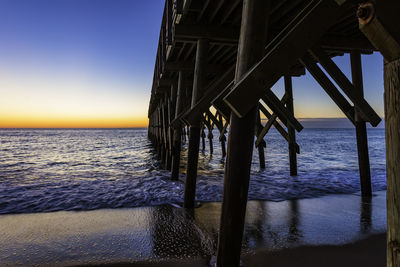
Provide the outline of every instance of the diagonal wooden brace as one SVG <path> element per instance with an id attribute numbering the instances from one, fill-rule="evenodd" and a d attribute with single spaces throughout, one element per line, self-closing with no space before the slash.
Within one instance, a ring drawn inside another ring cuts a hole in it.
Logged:
<path id="1" fill-rule="evenodd" d="M 222 122 L 219 121 L 214 114 L 211 113 L 211 111 L 207 110 L 206 109 L 205 113 L 210 120 L 216 125 L 219 131 L 221 131 L 223 127 Z"/>
<path id="2" fill-rule="evenodd" d="M 273 43 L 273 46 L 268 46 L 267 54 L 244 75 L 234 86 L 224 100 L 239 117 L 243 117 L 248 111 L 256 105 L 259 100 L 264 94 L 266 89 L 268 92 L 272 86 L 297 62 L 298 58 L 302 57 L 310 47 L 320 40 L 323 35 L 342 13 L 347 8 L 346 1 L 322 0 L 311 0 L 307 6 L 300 13 L 282 32 Z M 299 131 L 301 128 L 293 115 L 287 112 L 287 121 Z"/>
<path id="3" fill-rule="evenodd" d="M 255 146 L 258 147 L 263 140 L 264 137 L 268 132 L 271 127 L 278 117 L 276 113 L 273 113 L 271 117 L 268 120 L 266 124 L 262 129 L 258 135 L 255 144 Z M 288 98 L 288 96 L 286 93 L 281 100 L 282 104 L 285 104 Z M 259 105 L 261 105 L 260 103 Z"/>
<path id="4" fill-rule="evenodd" d="M 331 81 L 318 66 L 309 56 L 305 56 L 299 60 L 307 69 L 314 78 L 326 92 L 353 124 L 355 124 L 354 109 L 346 99 Z"/>
<path id="5" fill-rule="evenodd" d="M 278 131 L 285 139 L 288 143 L 290 141 L 289 136 L 286 130 L 282 127 L 278 121 L 274 120 L 273 119 L 273 124 L 274 126 Z M 259 108 L 262 112 L 269 120 L 272 118 L 272 114 L 270 114 L 266 108 L 260 103 L 259 106 Z M 296 142 L 296 153 L 300 154 L 300 148 L 298 144 Z"/>
<path id="6" fill-rule="evenodd" d="M 329 74 L 337 84 L 349 98 L 358 108 L 363 118 L 365 118 L 370 122 L 373 127 L 377 126 L 381 120 L 380 116 L 376 113 L 364 98 L 358 91 L 345 75 L 333 61 L 320 47 L 313 47 L 309 52 L 319 61 L 321 65 Z"/>

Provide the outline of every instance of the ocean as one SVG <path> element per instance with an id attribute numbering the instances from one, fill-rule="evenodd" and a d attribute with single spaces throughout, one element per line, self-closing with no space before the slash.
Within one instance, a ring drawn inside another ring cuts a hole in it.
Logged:
<path id="1" fill-rule="evenodd" d="M 183 201 L 184 185 L 182 181 L 170 181 L 170 171 L 163 170 L 153 147 L 147 136 L 147 129 L 0 129 L 0 214 L 31 213 L 67 210 L 87 210 L 124 208 L 178 203 Z M 319 197 L 332 194 L 344 194 L 359 193 L 360 188 L 355 129 L 305 129 L 296 136 L 301 152 L 298 156 L 298 176 L 290 177 L 287 142 L 272 128 L 266 138 L 266 169 L 259 169 L 258 154 L 254 149 L 249 192 L 249 199 L 278 201 Z M 200 152 L 196 199 L 203 202 L 221 201 L 222 195 L 224 165 L 217 131 L 214 131 L 214 153 L 210 155 L 207 139 L 206 150 Z M 386 190 L 385 140 L 384 129 L 368 129 L 369 150 L 373 191 Z M 181 180 L 184 179 L 187 144 L 184 144 L 181 165 Z"/>

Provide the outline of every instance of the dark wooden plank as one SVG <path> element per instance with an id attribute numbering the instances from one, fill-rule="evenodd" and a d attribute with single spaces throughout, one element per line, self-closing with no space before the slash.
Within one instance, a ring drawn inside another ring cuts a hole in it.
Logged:
<path id="1" fill-rule="evenodd" d="M 271 118 L 269 118 L 266 124 L 262 129 L 258 135 L 256 140 L 255 145 L 257 148 L 260 145 L 263 140 L 264 136 L 268 133 L 269 129 L 271 128 L 278 116 L 277 117 L 276 113 L 273 113 Z"/>
<path id="2" fill-rule="evenodd" d="M 300 13 L 291 27 L 283 30 L 286 34 L 282 36 L 277 37 L 276 45 L 272 47 L 268 47 L 267 55 L 250 69 L 235 85 L 233 89 L 225 98 L 226 102 L 236 114 L 240 117 L 244 116 L 259 100 L 266 90 L 269 90 L 279 79 L 283 74 L 287 73 L 291 66 L 295 64 L 299 57 L 303 56 L 309 48 L 319 41 L 322 36 L 341 14 L 341 10 L 346 8 L 332 0 L 314 0 Z M 293 126 L 297 123 L 291 115 L 290 120 Z"/>
<path id="3" fill-rule="evenodd" d="M 380 117 L 372 108 L 367 102 L 362 95 L 347 78 L 345 75 L 333 61 L 320 47 L 314 46 L 309 52 L 318 60 L 321 65 L 329 74 L 338 85 L 349 98 L 357 107 L 359 112 L 363 115 L 364 118 L 367 118 L 371 125 L 376 126 L 380 123 L 381 119 Z"/>
<path id="4" fill-rule="evenodd" d="M 359 19 L 359 28 L 369 40 L 382 54 L 389 62 L 400 58 L 400 27 L 398 27 L 398 10 L 400 10 L 400 2 L 397 0 L 380 0 L 373 2 L 369 2 L 361 4 L 357 12 Z"/>
<path id="5" fill-rule="evenodd" d="M 195 24 L 191 25 L 177 24 L 179 25 L 175 25 L 175 33 L 174 37 L 176 42 L 195 42 L 199 39 L 208 39 L 212 43 L 216 43 L 228 45 L 232 45 L 237 46 L 239 30 L 240 29 L 232 27 L 223 27 L 219 25 L 199 25 Z"/>
<path id="6" fill-rule="evenodd" d="M 283 121 L 285 125 L 291 124 L 296 130 L 300 132 L 303 128 L 303 127 L 297 120 L 288 110 L 282 103 L 276 95 L 270 90 L 265 90 L 265 94 L 266 95 L 262 96 L 262 99 L 274 113 L 276 113 L 281 121 Z"/>
<path id="7" fill-rule="evenodd" d="M 258 134 L 255 144 L 257 148 L 263 140 L 264 137 L 268 132 L 271 127 L 275 122 L 278 117 L 279 116 L 275 113 L 273 113 L 271 117 L 268 120 L 266 124 Z M 281 100 L 282 104 L 285 104 L 288 98 L 288 96 L 286 93 L 282 98 Z"/>
<path id="8" fill-rule="evenodd" d="M 207 116 L 214 124 L 215 125 L 216 125 L 219 131 L 222 131 L 223 127 L 223 122 L 218 120 L 217 117 L 212 114 L 211 111 L 207 110 L 206 112 Z"/>
<path id="9" fill-rule="evenodd" d="M 277 120 L 274 120 L 273 124 L 274 126 L 286 141 L 289 142 L 289 136 L 287 132 L 281 125 Z M 262 112 L 268 119 L 272 118 L 272 115 L 260 102 L 259 107 L 260 111 L 262 111 Z M 300 151 L 300 148 L 298 144 L 296 144 L 296 151 L 299 155 Z"/>
<path id="10" fill-rule="evenodd" d="M 336 87 L 324 73 L 317 65 L 309 56 L 304 56 L 300 61 L 307 69 L 314 78 L 341 110 L 353 124 L 355 123 L 354 114 L 354 109 L 346 99 L 340 92 Z"/>
<path id="11" fill-rule="evenodd" d="M 290 175 L 292 176 L 296 176 L 297 174 L 297 165 L 296 144 L 296 136 L 295 129 L 289 124 L 287 127 L 289 141 L 288 144 L 289 153 Z M 285 94 L 286 94 L 288 98 L 286 102 L 287 109 L 288 109 L 291 114 L 294 114 L 293 98 L 292 81 L 292 77 L 285 74 L 284 78 L 285 90 Z"/>

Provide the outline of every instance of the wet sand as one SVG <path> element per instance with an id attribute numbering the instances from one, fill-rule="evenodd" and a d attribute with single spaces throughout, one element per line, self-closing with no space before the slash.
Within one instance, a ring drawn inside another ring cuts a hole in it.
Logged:
<path id="1" fill-rule="evenodd" d="M 4 215 L 0 215 L 0 266 L 74 266 L 108 264 L 110 266 L 125 266 L 121 263 L 134 266 L 205 266 L 209 258 L 215 254 L 218 234 L 221 203 L 204 203 L 190 215 L 182 209 L 170 206 L 145 207 L 126 209 L 110 209 L 76 212 L 63 212 Z M 386 192 L 376 192 L 372 200 L 363 200 L 359 195 L 334 195 L 318 198 L 277 202 L 259 201 L 252 201 L 248 203 L 243 241 L 243 261 L 246 266 L 262 266 L 268 261 L 273 266 L 311 266 L 310 258 L 318 266 L 329 266 L 321 261 L 328 259 L 335 266 L 361 266 L 352 264 L 363 255 L 367 263 L 379 265 L 360 265 L 363 266 L 383 266 L 385 244 L 383 235 L 378 235 L 386 232 Z M 350 263 L 346 265 L 334 261 L 341 259 Z"/>
<path id="2" fill-rule="evenodd" d="M 283 267 L 318 267 L 322 266 L 326 267 L 349 266 L 377 267 L 386 266 L 386 234 L 377 234 L 353 243 L 337 246 L 330 245 L 312 246 L 303 246 L 294 248 L 290 248 L 274 251 L 263 249 L 242 256 L 243 265 L 253 267 L 262 267 L 266 266 Z M 192 259 L 190 260 L 174 260 L 154 262 L 121 263 L 105 264 L 99 266 L 118 267 L 128 266 L 135 267 L 171 267 L 175 266 L 190 267 L 204 267 L 208 266 L 208 259 Z"/>

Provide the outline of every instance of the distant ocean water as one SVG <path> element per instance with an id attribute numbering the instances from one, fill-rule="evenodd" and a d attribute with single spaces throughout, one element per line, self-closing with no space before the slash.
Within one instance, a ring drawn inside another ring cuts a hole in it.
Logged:
<path id="1" fill-rule="evenodd" d="M 104 208 L 121 208 L 163 204 L 183 201 L 184 183 L 169 181 L 170 173 L 162 169 L 156 154 L 147 136 L 147 129 L 0 129 L 0 214 L 56 211 L 61 210 L 88 210 Z M 266 163 L 267 168 L 263 170 L 259 169 L 258 154 L 254 149 L 249 195 L 250 199 L 279 201 L 288 199 L 317 197 L 329 194 L 341 194 L 356 193 L 360 191 L 355 133 L 355 129 L 305 129 L 296 136 L 301 153 L 298 157 L 299 176 L 289 177 L 287 144 L 276 130 L 272 130 L 267 134 Z M 210 156 L 207 142 L 205 151 L 200 154 L 199 163 L 199 173 L 196 198 L 200 201 L 220 201 L 222 197 L 224 163 L 218 139 L 218 132 L 214 130 L 214 154 Z M 385 138 L 383 129 L 369 129 L 368 133 L 373 191 L 386 190 L 385 171 Z M 185 144 L 180 170 L 185 171 L 186 146 Z"/>

